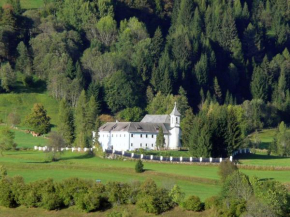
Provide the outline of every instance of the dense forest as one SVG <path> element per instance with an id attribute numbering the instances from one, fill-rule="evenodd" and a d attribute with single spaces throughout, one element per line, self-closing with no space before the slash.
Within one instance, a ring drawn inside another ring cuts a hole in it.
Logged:
<path id="1" fill-rule="evenodd" d="M 43 82 L 51 96 L 59 100 L 65 99 L 61 105 L 63 110 L 70 106 L 75 112 L 75 124 L 68 118 L 73 116 L 69 110 L 65 112 L 63 124 L 68 123 L 67 132 L 68 141 L 72 142 L 74 137 L 71 131 L 75 130 L 77 139 L 81 131 L 95 129 L 100 120 L 95 121 L 95 117 L 104 114 L 115 115 L 119 120 L 138 121 L 146 113 L 161 114 L 170 112 L 176 100 L 182 115 L 183 146 L 195 147 L 192 153 L 201 156 L 216 156 L 227 155 L 245 143 L 244 139 L 248 133 L 264 127 L 275 127 L 282 121 L 289 124 L 290 100 L 290 54 L 287 48 L 290 46 L 290 2 L 285 0 L 120 0 L 44 0 L 44 7 L 39 9 L 23 10 L 18 0 L 7 0 L 0 11 L 0 65 L 1 93 L 16 91 L 15 81 L 20 78 L 25 86 L 32 87 Z M 84 132 L 79 137 L 84 141 Z M 212 143 L 217 140 L 218 147 Z"/>

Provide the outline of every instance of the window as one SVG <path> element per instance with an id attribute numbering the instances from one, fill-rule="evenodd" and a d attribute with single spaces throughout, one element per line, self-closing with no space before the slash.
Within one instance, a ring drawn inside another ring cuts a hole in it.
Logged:
<path id="1" fill-rule="evenodd" d="M 153 143 L 152 146 L 153 148 Z"/>
<path id="2" fill-rule="evenodd" d="M 154 138 L 154 135 L 152 133 L 152 138 Z"/>
<path id="3" fill-rule="evenodd" d="M 140 147 L 142 147 L 142 143 L 140 143 Z"/>
<path id="4" fill-rule="evenodd" d="M 131 148 L 133 145 L 133 143 L 131 143 Z"/>
<path id="5" fill-rule="evenodd" d="M 147 148 L 147 143 L 146 146 Z"/>
<path id="6" fill-rule="evenodd" d="M 112 136 L 113 138 L 113 133 Z"/>
<path id="7" fill-rule="evenodd" d="M 178 117 L 176 117 L 176 123 L 178 123 Z"/>
<path id="8" fill-rule="evenodd" d="M 141 139 L 142 138 L 142 134 L 140 134 Z"/>
<path id="9" fill-rule="evenodd" d="M 126 134 L 124 134 L 124 137 L 126 137 Z"/>
<path id="10" fill-rule="evenodd" d="M 148 135 L 146 133 L 146 138 L 148 138 Z"/>
<path id="11" fill-rule="evenodd" d="M 133 134 L 131 134 L 131 137 L 133 137 Z"/>

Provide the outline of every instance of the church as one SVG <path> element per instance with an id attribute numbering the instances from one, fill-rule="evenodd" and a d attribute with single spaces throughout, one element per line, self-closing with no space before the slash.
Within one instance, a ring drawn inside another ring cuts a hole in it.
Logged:
<path id="1" fill-rule="evenodd" d="M 100 127 L 98 133 L 98 140 L 103 149 L 104 150 L 109 149 L 113 149 L 119 151 L 132 151 L 136 149 L 141 149 L 156 150 L 156 139 L 159 131 L 162 127 L 164 133 L 165 141 L 164 148 L 169 149 L 177 149 L 181 146 L 180 139 L 181 134 L 180 123 L 180 114 L 175 103 L 173 110 L 170 115 L 147 115 L 139 122 L 108 122 Z M 93 138 L 97 137 L 96 136 L 96 132 L 93 132 Z"/>

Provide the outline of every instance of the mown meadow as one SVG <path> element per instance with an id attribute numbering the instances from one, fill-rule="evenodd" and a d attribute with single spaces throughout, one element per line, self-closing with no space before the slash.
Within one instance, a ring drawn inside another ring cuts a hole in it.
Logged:
<path id="1" fill-rule="evenodd" d="M 37 9 L 42 7 L 44 3 L 43 4 L 43 0 L 20 0 L 21 6 L 24 9 Z M 7 1 L 8 0 L 0 0 L 0 5 L 3 6 Z"/>

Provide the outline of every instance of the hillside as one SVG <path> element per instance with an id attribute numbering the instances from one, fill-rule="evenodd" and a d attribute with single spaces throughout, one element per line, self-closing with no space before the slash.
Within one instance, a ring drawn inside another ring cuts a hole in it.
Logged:
<path id="1" fill-rule="evenodd" d="M 21 7 L 24 9 L 35 9 L 39 8 L 43 6 L 43 0 L 20 0 Z M 6 4 L 7 0 L 0 0 L 0 6 L 1 6 L 5 4 Z"/>

